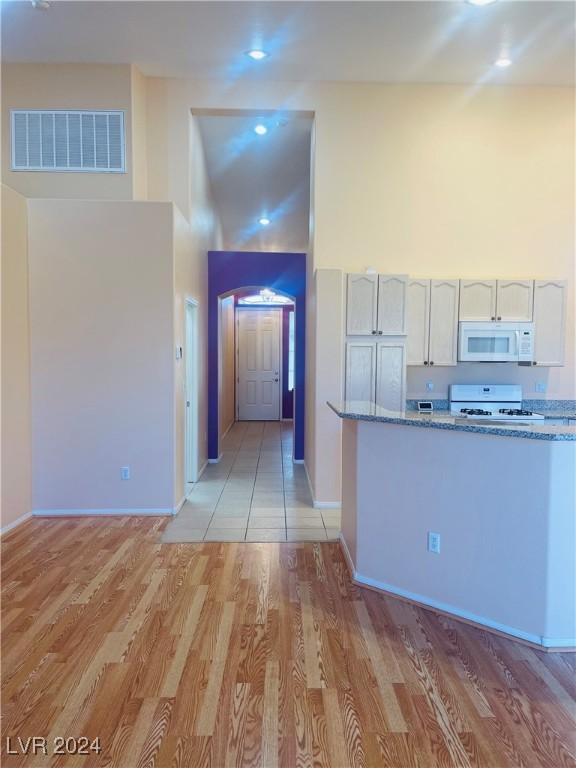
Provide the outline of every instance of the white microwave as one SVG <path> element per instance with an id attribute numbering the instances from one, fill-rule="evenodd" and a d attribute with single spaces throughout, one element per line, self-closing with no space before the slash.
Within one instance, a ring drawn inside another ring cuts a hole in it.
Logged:
<path id="1" fill-rule="evenodd" d="M 465 362 L 504 362 L 531 363 L 533 359 L 534 337 L 534 324 L 529 322 L 459 322 L 458 360 Z"/>

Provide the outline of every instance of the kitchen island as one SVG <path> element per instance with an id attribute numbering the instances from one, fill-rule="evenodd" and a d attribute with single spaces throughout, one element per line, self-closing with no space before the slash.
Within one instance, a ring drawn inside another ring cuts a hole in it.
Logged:
<path id="1" fill-rule="evenodd" d="M 549 649 L 564 649 L 576 646 L 576 526 L 576 425 L 475 423 L 446 414 L 422 415 L 415 412 L 388 412 L 369 402 L 328 404 L 343 421 L 342 512 L 342 545 L 356 582 L 382 590 Z M 439 534 L 439 553 L 429 551 L 430 534 Z"/>

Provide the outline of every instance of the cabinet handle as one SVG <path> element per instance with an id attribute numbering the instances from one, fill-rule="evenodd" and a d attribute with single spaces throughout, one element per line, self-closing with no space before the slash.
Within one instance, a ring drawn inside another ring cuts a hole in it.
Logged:
<path id="1" fill-rule="evenodd" d="M 383 335 L 383 331 L 381 330 L 379 330 L 378 333 L 379 335 Z"/>
<path id="2" fill-rule="evenodd" d="M 495 318 L 497 317 L 493 316 L 491 318 L 492 321 L 494 321 L 497 319 Z"/>
<path id="3" fill-rule="evenodd" d="M 434 362 L 432 361 L 430 361 L 430 366 L 433 366 L 434 364 Z"/>
<path id="4" fill-rule="evenodd" d="M 498 316 L 497 320 L 500 321 L 502 320 L 502 317 L 500 316 Z"/>
<path id="5" fill-rule="evenodd" d="M 428 361 L 424 361 L 424 365 L 427 366 L 428 365 Z"/>
<path id="6" fill-rule="evenodd" d="M 535 366 L 536 366 L 539 364 L 535 361 L 533 361 L 532 365 Z"/>
<path id="7" fill-rule="evenodd" d="M 377 331 L 373 330 L 371 332 L 372 335 L 374 335 L 377 333 L 375 332 Z"/>

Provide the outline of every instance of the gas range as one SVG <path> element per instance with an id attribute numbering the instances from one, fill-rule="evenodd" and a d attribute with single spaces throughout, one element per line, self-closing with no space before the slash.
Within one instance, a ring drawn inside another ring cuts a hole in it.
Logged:
<path id="1" fill-rule="evenodd" d="M 545 416 L 522 408 L 522 388 L 517 385 L 451 385 L 450 390 L 450 414 L 461 418 L 485 421 L 512 422 L 523 423 L 543 420 Z"/>

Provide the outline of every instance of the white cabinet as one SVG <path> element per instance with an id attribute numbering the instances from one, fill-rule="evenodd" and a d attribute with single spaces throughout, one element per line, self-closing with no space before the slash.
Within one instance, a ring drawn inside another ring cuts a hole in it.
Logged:
<path id="1" fill-rule="evenodd" d="M 497 287 L 496 280 L 460 280 L 459 317 L 460 321 L 488 321 L 496 319 L 496 295 Z"/>
<path id="2" fill-rule="evenodd" d="M 373 335 L 388 336 L 406 335 L 406 295 L 407 279 L 404 275 L 348 274 L 347 286 L 346 335 L 351 336 Z"/>
<path id="3" fill-rule="evenodd" d="M 346 371 L 345 398 L 349 401 L 368 401 L 373 402 L 375 398 L 376 372 L 376 342 L 365 342 L 355 341 L 346 343 Z"/>
<path id="4" fill-rule="evenodd" d="M 387 340 L 379 342 L 348 341 L 346 345 L 346 381 L 345 396 L 348 401 L 360 400 L 373 402 L 389 410 L 403 410 L 405 406 L 406 382 L 405 340 Z"/>
<path id="5" fill-rule="evenodd" d="M 407 280 L 406 276 L 392 275 L 379 275 L 378 284 L 378 296 L 377 329 L 379 335 L 397 336 L 406 335 L 406 300 Z"/>
<path id="6" fill-rule="evenodd" d="M 387 340 L 377 343 L 376 362 L 375 401 L 377 405 L 392 411 L 401 411 L 405 409 L 406 389 L 406 349 L 404 341 Z"/>
<path id="7" fill-rule="evenodd" d="M 430 305 L 429 358 L 429 366 L 452 366 L 457 364 L 458 318 L 459 290 L 459 280 L 431 280 Z"/>
<path id="8" fill-rule="evenodd" d="M 459 321 L 524 321 L 528 322 L 532 321 L 533 311 L 533 296 L 534 282 L 530 280 L 460 280 Z"/>
<path id="9" fill-rule="evenodd" d="M 458 313 L 459 280 L 436 280 L 414 279 L 408 283 L 407 316 L 407 365 L 432 365 L 449 366 L 457 364 Z"/>
<path id="10" fill-rule="evenodd" d="M 534 286 L 534 316 L 535 333 L 534 346 L 534 364 L 541 366 L 564 366 L 565 326 L 566 282 L 558 280 L 536 280 Z"/>
<path id="11" fill-rule="evenodd" d="M 498 321 L 508 321 L 531 322 L 533 318 L 533 303 L 534 281 L 530 280 L 497 280 L 497 292 L 496 315 Z"/>
<path id="12" fill-rule="evenodd" d="M 430 279 L 412 279 L 408 281 L 407 294 L 407 349 L 406 353 L 407 365 L 423 365 L 428 363 L 430 309 Z"/>
<path id="13" fill-rule="evenodd" d="M 374 335 L 377 325 L 378 280 L 378 276 L 374 274 L 349 274 L 347 281 L 347 297 L 346 330 L 347 335 Z"/>

